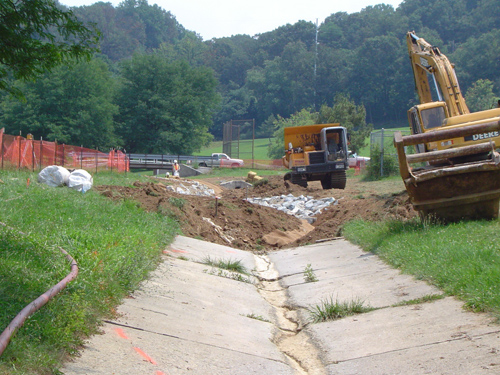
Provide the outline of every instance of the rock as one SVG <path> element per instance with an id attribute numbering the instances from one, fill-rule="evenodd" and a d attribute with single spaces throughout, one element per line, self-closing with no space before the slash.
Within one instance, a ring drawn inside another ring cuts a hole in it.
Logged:
<path id="1" fill-rule="evenodd" d="M 302 195 L 298 197 L 293 196 L 291 193 L 287 195 L 283 195 L 263 198 L 248 198 L 247 201 L 251 203 L 274 208 L 278 210 L 294 216 L 300 219 L 304 219 L 311 223 L 312 223 L 316 220 L 315 216 L 319 214 L 331 204 L 336 204 L 337 202 L 334 197 L 322 198 L 317 200 L 310 196 L 306 196 Z"/>

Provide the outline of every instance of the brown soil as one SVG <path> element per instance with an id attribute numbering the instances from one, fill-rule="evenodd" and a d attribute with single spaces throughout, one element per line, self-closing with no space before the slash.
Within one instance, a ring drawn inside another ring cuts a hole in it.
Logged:
<path id="1" fill-rule="evenodd" d="M 181 180 L 169 179 L 153 179 L 147 183 L 136 182 L 133 187 L 111 186 L 98 186 L 94 188 L 113 200 L 134 199 L 146 210 L 160 212 L 179 221 L 183 235 L 201 239 L 211 242 L 248 250 L 259 250 L 308 244 L 341 236 L 342 224 L 353 219 L 380 220 L 388 218 L 407 220 L 417 215 L 408 200 L 408 196 L 400 180 L 377 182 L 362 182 L 356 178 L 348 179 L 346 190 L 323 190 L 319 182 L 311 182 L 307 189 L 296 185 L 285 186 L 281 176 L 269 176 L 267 184 L 247 189 L 228 190 L 220 187 L 221 178 L 207 178 L 199 181 L 215 189 L 219 198 L 182 195 L 168 190 L 166 186 L 178 184 Z M 271 208 L 255 205 L 245 201 L 246 197 L 268 197 L 290 193 L 296 196 L 307 195 L 317 198 L 334 197 L 339 200 L 337 205 L 332 205 L 317 217 L 317 221 L 311 226 L 292 216 Z M 184 179 L 183 184 L 190 183 Z"/>

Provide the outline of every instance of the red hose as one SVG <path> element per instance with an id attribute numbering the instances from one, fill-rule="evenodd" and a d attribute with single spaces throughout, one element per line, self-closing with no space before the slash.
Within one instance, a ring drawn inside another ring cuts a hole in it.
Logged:
<path id="1" fill-rule="evenodd" d="M 51 299 L 66 287 L 68 283 L 75 279 L 78 273 L 78 267 L 76 262 L 63 248 L 59 247 L 60 250 L 66 255 L 66 259 L 71 263 L 71 272 L 57 284 L 29 304 L 16 316 L 2 333 L 0 336 L 0 356 L 1 356 L 11 339 L 11 338 L 19 328 L 23 325 L 27 318 L 46 304 Z M 5 224 L 1 223 L 1 225 L 6 226 Z"/>

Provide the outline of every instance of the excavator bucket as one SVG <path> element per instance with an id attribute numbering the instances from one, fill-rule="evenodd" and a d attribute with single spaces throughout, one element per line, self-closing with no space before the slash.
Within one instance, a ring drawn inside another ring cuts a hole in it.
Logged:
<path id="1" fill-rule="evenodd" d="M 451 129 L 444 129 L 407 136 L 402 136 L 400 132 L 396 132 L 394 138 L 394 144 L 397 150 L 400 172 L 411 202 L 422 218 L 450 222 L 466 219 L 497 219 L 499 214 L 500 186 L 500 156 L 495 150 L 498 146 L 492 141 L 450 149 L 412 154 L 407 154 L 405 150 L 410 146 L 440 141 L 498 131 L 500 127 L 500 121 L 493 121 L 477 125 L 472 125 Z M 476 155 L 483 155 L 478 162 Z M 421 165 L 412 168 L 415 163 Z M 460 163 L 455 162 L 460 159 Z"/>

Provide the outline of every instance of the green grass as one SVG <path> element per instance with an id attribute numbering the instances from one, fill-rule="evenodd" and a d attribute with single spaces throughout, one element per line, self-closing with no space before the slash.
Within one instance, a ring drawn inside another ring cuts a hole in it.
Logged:
<path id="1" fill-rule="evenodd" d="M 350 301 L 342 301 L 334 300 L 332 296 L 328 298 L 321 300 L 320 304 L 308 308 L 311 322 L 316 323 L 340 319 L 345 317 L 368 312 L 374 310 L 374 308 L 364 306 L 364 301 L 357 299 Z"/>
<path id="2" fill-rule="evenodd" d="M 247 271 L 245 267 L 241 262 L 241 260 L 221 259 L 216 259 L 218 258 L 213 259 L 209 256 L 206 256 L 201 263 L 214 267 L 215 267 L 233 272 L 237 272 L 243 274 L 247 274 Z"/>
<path id="3" fill-rule="evenodd" d="M 344 236 L 350 241 L 361 246 L 365 250 L 374 252 L 393 266 L 399 268 L 405 273 L 411 274 L 436 286 L 446 293 L 457 297 L 465 302 L 465 307 L 475 312 L 488 312 L 500 319 L 500 289 L 497 284 L 500 279 L 500 224 L 499 220 L 489 221 L 470 221 L 446 225 L 423 223 L 417 220 L 404 223 L 395 221 L 385 222 L 368 222 L 357 220 L 344 225 Z"/>
<path id="4" fill-rule="evenodd" d="M 179 229 L 176 223 L 158 214 L 145 212 L 133 201 L 115 203 L 91 190 L 83 194 L 65 187 L 53 188 L 36 183 L 36 173 L 0 171 L 0 221 L 16 229 L 10 230 L 0 225 L 0 324 L 2 331 L 23 308 L 66 276 L 70 271 L 70 266 L 58 247 L 64 248 L 78 263 L 79 275 L 64 290 L 32 316 L 18 331 L 0 358 L 0 374 L 56 374 L 65 355 L 76 352 L 87 336 L 97 332 L 99 323 L 104 318 L 113 316 L 115 307 L 146 278 L 149 272 L 157 267 L 162 251 L 172 240 Z M 103 174 L 94 175 L 94 184 L 120 184 L 127 185 L 136 180 L 136 175 Z M 32 182 L 27 186 L 27 178 Z"/>
<path id="5" fill-rule="evenodd" d="M 269 143 L 269 138 L 263 138 L 259 139 L 254 139 L 254 149 L 253 151 L 255 160 L 269 160 L 267 154 Z M 236 158 L 245 159 L 252 159 L 252 140 L 246 140 L 244 141 L 240 141 L 239 146 L 239 157 L 237 153 L 233 153 L 232 157 Z M 199 152 L 192 154 L 195 156 L 209 156 L 213 153 L 219 153 L 223 152 L 223 142 L 221 141 L 212 142 L 208 147 L 204 148 Z"/>

